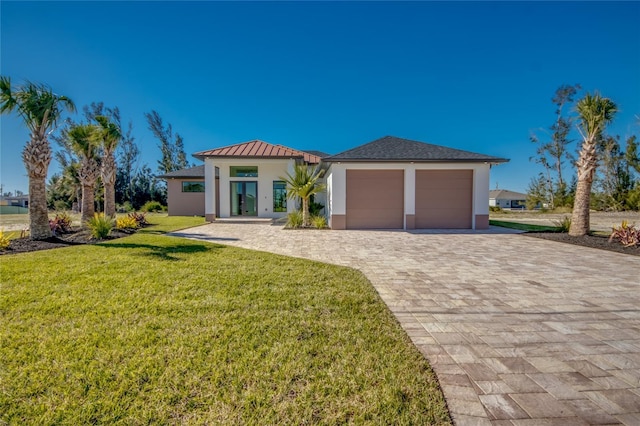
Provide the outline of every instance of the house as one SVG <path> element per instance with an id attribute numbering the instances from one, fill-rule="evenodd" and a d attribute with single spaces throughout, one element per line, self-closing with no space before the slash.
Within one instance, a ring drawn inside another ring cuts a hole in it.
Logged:
<path id="1" fill-rule="evenodd" d="M 526 204 L 526 199 L 527 195 L 525 194 L 507 190 L 496 189 L 489 192 L 489 206 L 494 207 L 499 207 L 505 209 L 524 209 Z"/>
<path id="2" fill-rule="evenodd" d="M 281 177 L 292 172 L 296 163 L 319 165 L 325 170 L 326 193 L 315 199 L 325 206 L 325 211 L 330 227 L 334 229 L 418 229 L 441 228 L 485 229 L 489 226 L 488 204 L 490 167 L 509 160 L 390 136 L 384 137 L 332 156 L 319 152 L 306 152 L 257 140 L 195 153 L 194 157 L 204 160 L 204 210 L 200 210 L 207 220 L 240 216 L 275 218 L 283 217 L 297 208 L 286 200 L 286 185 Z M 168 180 L 169 215 L 185 208 L 190 182 L 202 182 L 202 175 L 195 177 L 199 171 L 189 169 L 162 176 Z M 183 206 L 171 208 L 174 201 Z"/>

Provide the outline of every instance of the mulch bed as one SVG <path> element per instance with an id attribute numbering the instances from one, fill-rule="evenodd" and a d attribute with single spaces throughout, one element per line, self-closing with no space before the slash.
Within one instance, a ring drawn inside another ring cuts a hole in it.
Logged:
<path id="1" fill-rule="evenodd" d="M 22 238 L 11 240 L 9 247 L 3 251 L 0 250 L 0 255 L 14 254 L 35 251 L 59 248 L 82 244 L 94 244 L 127 236 L 136 231 L 113 230 L 109 236 L 103 240 L 97 240 L 92 238 L 90 232 L 86 230 L 79 229 L 68 233 L 42 240 L 32 240 L 28 238 Z M 607 237 L 593 235 L 589 235 L 582 237 L 572 237 L 565 233 L 534 232 L 519 234 L 525 236 L 550 240 L 599 249 L 632 255 L 636 256 L 640 256 L 640 246 L 632 247 L 625 247 L 617 242 L 609 242 Z"/>
<path id="2" fill-rule="evenodd" d="M 595 235 L 588 235 L 580 237 L 576 237 L 570 236 L 566 233 L 535 232 L 522 233 L 521 235 L 566 243 L 587 247 L 627 254 L 629 255 L 640 256 L 640 246 L 630 247 L 624 247 L 623 245 L 616 241 L 609 242 L 608 237 Z"/>
<path id="3" fill-rule="evenodd" d="M 136 231 L 112 230 L 109 236 L 102 240 L 93 239 L 89 230 L 77 229 L 70 232 L 51 237 L 44 240 L 33 240 L 29 238 L 20 238 L 11 240 L 8 248 L 4 251 L 0 250 L 0 255 L 5 255 L 52 249 L 66 247 L 74 245 L 90 244 L 94 244 L 127 236 Z"/>

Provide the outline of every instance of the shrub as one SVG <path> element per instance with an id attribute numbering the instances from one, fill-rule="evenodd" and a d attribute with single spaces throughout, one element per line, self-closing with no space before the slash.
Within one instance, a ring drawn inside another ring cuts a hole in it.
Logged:
<path id="1" fill-rule="evenodd" d="M 312 216 L 318 216 L 324 208 L 324 204 L 310 200 L 309 207 L 309 214 Z"/>
<path id="2" fill-rule="evenodd" d="M 93 218 L 88 221 L 87 224 L 90 230 L 93 237 L 97 239 L 103 239 L 107 237 L 110 233 L 113 227 L 113 223 L 112 219 L 108 217 L 103 213 L 95 213 Z"/>
<path id="3" fill-rule="evenodd" d="M 53 204 L 54 210 L 60 211 L 69 209 L 69 203 L 66 202 L 62 200 L 55 200 Z"/>
<path id="4" fill-rule="evenodd" d="M 567 216 L 565 216 L 560 220 L 554 221 L 554 225 L 558 228 L 558 231 L 564 233 L 568 233 L 570 229 L 571 225 L 571 217 Z"/>
<path id="5" fill-rule="evenodd" d="M 289 228 L 300 228 L 303 224 L 302 216 L 302 212 L 301 211 L 297 211 L 288 214 L 287 219 L 286 227 Z"/>
<path id="6" fill-rule="evenodd" d="M 116 205 L 116 208 L 117 212 L 122 213 L 128 213 L 133 211 L 134 210 L 132 205 L 129 201 L 125 201 L 124 203 Z"/>
<path id="7" fill-rule="evenodd" d="M 323 229 L 327 228 L 327 221 L 325 217 L 323 216 L 312 216 L 311 219 L 311 223 L 315 228 L 319 229 Z"/>
<path id="8" fill-rule="evenodd" d="M 3 251 L 7 249 L 10 243 L 10 239 L 5 234 L 3 229 L 0 229 L 0 250 Z"/>
<path id="9" fill-rule="evenodd" d="M 126 217 L 121 217 L 116 219 L 116 228 L 119 229 L 135 229 L 139 228 L 138 222 L 132 217 L 130 216 L 124 216 Z"/>
<path id="10" fill-rule="evenodd" d="M 613 227 L 612 232 L 609 238 L 609 241 L 617 240 L 619 242 L 625 247 L 640 246 L 640 228 L 637 228 L 633 225 L 629 225 L 627 221 L 623 221 L 620 227 Z"/>
<path id="11" fill-rule="evenodd" d="M 490 213 L 491 212 L 502 212 L 502 208 L 499 206 L 489 206 Z"/>
<path id="12" fill-rule="evenodd" d="M 132 212 L 128 214 L 128 216 L 137 222 L 138 227 L 142 227 L 148 225 L 148 221 L 146 219 L 146 215 L 147 214 L 143 213 Z"/>
<path id="13" fill-rule="evenodd" d="M 57 213 L 53 219 L 49 219 L 49 224 L 50 228 L 54 235 L 56 235 L 69 232 L 71 229 L 72 220 L 70 216 L 66 213 L 62 212 L 63 213 Z"/>
<path id="14" fill-rule="evenodd" d="M 160 202 L 156 201 L 148 201 L 142 206 L 140 210 L 144 212 L 162 212 L 164 209 L 164 207 Z"/>

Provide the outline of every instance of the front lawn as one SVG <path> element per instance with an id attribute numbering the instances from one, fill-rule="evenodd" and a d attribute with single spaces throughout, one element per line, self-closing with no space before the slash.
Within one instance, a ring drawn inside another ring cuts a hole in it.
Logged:
<path id="1" fill-rule="evenodd" d="M 0 271 L 0 423 L 19 424 L 312 424 L 372 423 L 377 424 L 446 424 L 450 422 L 435 376 L 364 276 L 355 270 L 320 263 L 165 236 L 159 232 L 201 223 L 202 219 L 151 218 L 157 225 L 137 234 L 97 245 L 87 245 L 1 257 Z"/>

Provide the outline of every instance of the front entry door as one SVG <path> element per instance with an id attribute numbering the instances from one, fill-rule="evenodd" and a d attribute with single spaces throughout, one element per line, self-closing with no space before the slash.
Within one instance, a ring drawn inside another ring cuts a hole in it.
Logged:
<path id="1" fill-rule="evenodd" d="M 253 181 L 247 181 L 245 182 L 231 182 L 231 216 L 257 216 L 257 182 Z"/>

